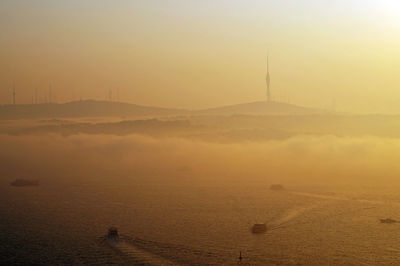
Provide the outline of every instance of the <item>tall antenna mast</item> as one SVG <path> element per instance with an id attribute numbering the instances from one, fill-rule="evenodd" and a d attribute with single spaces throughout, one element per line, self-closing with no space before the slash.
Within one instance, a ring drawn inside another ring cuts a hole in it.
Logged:
<path id="1" fill-rule="evenodd" d="M 49 103 L 53 102 L 52 101 L 52 86 L 50 82 L 49 87 Z"/>
<path id="2" fill-rule="evenodd" d="M 13 82 L 13 105 L 16 105 L 16 95 L 15 82 Z"/>
<path id="3" fill-rule="evenodd" d="M 270 81 L 269 66 L 269 55 L 267 55 L 267 72 L 266 77 L 267 93 L 267 101 L 269 102 L 271 101 L 270 88 Z"/>

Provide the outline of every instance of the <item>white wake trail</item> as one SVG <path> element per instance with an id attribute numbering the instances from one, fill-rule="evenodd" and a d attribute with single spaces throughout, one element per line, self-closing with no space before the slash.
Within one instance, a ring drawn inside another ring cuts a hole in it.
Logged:
<path id="1" fill-rule="evenodd" d="M 314 205 L 307 206 L 289 210 L 284 216 L 277 220 L 272 223 L 275 226 L 279 226 L 284 224 L 290 221 L 306 212 L 311 210 L 321 205 L 319 204 L 312 204 Z"/>
<path id="2" fill-rule="evenodd" d="M 118 238 L 120 239 L 108 239 L 106 240 L 108 244 L 112 247 L 116 249 L 125 255 L 146 265 L 179 265 L 167 259 L 137 247 L 133 244 L 126 240 L 122 238 Z"/>

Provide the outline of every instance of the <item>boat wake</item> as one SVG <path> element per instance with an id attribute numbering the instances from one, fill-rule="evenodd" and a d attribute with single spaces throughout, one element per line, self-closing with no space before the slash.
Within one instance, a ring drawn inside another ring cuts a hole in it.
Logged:
<path id="1" fill-rule="evenodd" d="M 321 204 L 313 204 L 313 205 L 301 207 L 299 208 L 289 210 L 284 216 L 277 220 L 272 223 L 274 226 L 280 226 L 287 223 L 296 218 L 304 213 L 313 209 L 319 206 Z"/>
<path id="2" fill-rule="evenodd" d="M 284 216 L 276 220 L 275 220 L 268 222 L 269 231 L 270 230 L 274 230 L 282 228 L 286 226 L 290 222 L 296 218 L 309 211 L 320 206 L 321 204 L 322 203 L 317 203 L 311 205 L 297 208 L 288 210 Z"/>
<path id="3" fill-rule="evenodd" d="M 116 238 L 104 237 L 102 243 L 107 245 L 114 250 L 119 254 L 124 257 L 133 264 L 150 265 L 180 265 L 169 259 L 155 254 L 136 245 L 135 246 L 134 239 L 124 236 L 120 236 Z"/>
<path id="4" fill-rule="evenodd" d="M 313 193 L 303 192 L 295 191 L 291 191 L 290 193 L 295 195 L 302 196 L 310 197 L 319 199 L 330 200 L 334 200 L 345 201 L 350 199 L 344 196 L 332 195 L 328 195 Z"/>
<path id="5" fill-rule="evenodd" d="M 381 200 L 366 199 L 348 196 L 342 195 L 328 195 L 313 193 L 302 192 L 296 191 L 291 191 L 291 194 L 302 196 L 310 197 L 320 199 L 326 200 L 347 201 L 351 201 L 376 205 L 385 205 L 389 204 L 394 205 L 400 205 L 400 203 L 398 202 L 383 201 Z"/>
<path id="6" fill-rule="evenodd" d="M 269 227 L 269 230 L 274 230 L 286 227 L 293 223 L 289 223 L 291 222 L 300 216 L 316 208 L 318 208 L 331 203 L 333 203 L 329 201 L 322 201 L 306 206 L 288 210 L 284 216 L 276 220 L 273 220 L 268 223 Z M 325 216 L 325 219 L 329 219 L 335 217 L 350 214 L 355 214 L 364 211 L 376 208 L 378 206 L 368 206 L 370 207 L 365 207 L 346 210 L 341 212 L 337 212 L 331 215 Z M 397 222 L 399 221 L 388 219 L 381 219 L 381 222 L 386 223 L 390 223 Z M 297 225 L 311 222 L 308 220 L 306 220 L 302 222 L 296 222 Z M 326 199 L 338 199 L 338 197 L 332 198 L 334 197 L 327 197 L 323 196 L 320 198 Z M 370 200 L 367 202 L 372 204 Z M 365 201 L 362 202 L 365 203 Z"/>
<path id="7" fill-rule="evenodd" d="M 400 249 L 391 247 L 386 248 L 386 251 L 393 252 L 395 252 L 400 253 Z"/>
<path id="8" fill-rule="evenodd" d="M 195 265 L 214 264 L 221 265 L 224 261 L 221 257 L 213 253 L 207 251 L 190 248 L 185 246 L 163 243 L 135 238 L 124 235 L 121 235 L 117 237 L 106 237 L 102 238 L 102 243 L 113 249 L 118 255 L 126 260 L 127 264 L 142 265 Z"/>
<path id="9" fill-rule="evenodd" d="M 178 264 L 166 258 L 162 257 L 150 252 L 140 248 L 136 246 L 132 242 L 130 238 L 126 238 L 122 236 L 117 239 L 105 239 L 106 243 L 111 247 L 126 256 L 130 258 L 139 264 L 152 265 L 178 265 Z"/>

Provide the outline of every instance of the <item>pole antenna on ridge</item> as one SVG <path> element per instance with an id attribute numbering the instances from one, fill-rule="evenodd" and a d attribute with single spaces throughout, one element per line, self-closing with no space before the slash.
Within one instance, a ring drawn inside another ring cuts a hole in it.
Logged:
<path id="1" fill-rule="evenodd" d="M 269 102 L 271 101 L 270 86 L 270 82 L 269 65 L 269 53 L 267 53 L 267 72 L 266 77 L 267 93 L 267 101 Z"/>
<path id="2" fill-rule="evenodd" d="M 52 103 L 52 85 L 53 84 L 49 83 L 49 93 L 48 91 L 49 95 L 49 102 L 47 103 Z"/>
<path id="3" fill-rule="evenodd" d="M 15 81 L 13 81 L 13 105 L 16 105 L 16 92 L 15 85 Z"/>

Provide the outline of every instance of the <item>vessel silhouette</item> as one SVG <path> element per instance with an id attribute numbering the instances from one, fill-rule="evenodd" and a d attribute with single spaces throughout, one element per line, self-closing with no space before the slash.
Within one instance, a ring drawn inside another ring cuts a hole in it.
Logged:
<path id="1" fill-rule="evenodd" d="M 37 180 L 18 179 L 17 179 L 9 184 L 12 186 L 22 187 L 29 186 L 37 186 L 39 185 L 39 181 Z"/>

